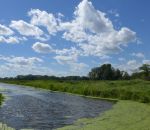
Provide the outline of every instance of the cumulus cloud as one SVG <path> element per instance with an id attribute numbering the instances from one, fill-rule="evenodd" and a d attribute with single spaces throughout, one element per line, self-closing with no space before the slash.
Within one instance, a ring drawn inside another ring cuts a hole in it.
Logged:
<path id="1" fill-rule="evenodd" d="M 119 64 L 117 65 L 116 63 L 115 67 L 120 69 L 121 70 L 126 71 L 130 74 L 135 73 L 133 72 L 138 72 L 139 71 L 139 67 L 143 65 L 141 64 L 150 64 L 150 60 L 146 59 L 142 60 L 144 59 L 140 60 L 134 60 L 136 59 L 132 60 L 129 60 L 123 64 Z"/>
<path id="2" fill-rule="evenodd" d="M 17 37 L 13 37 L 5 38 L 4 36 L 0 36 L 0 43 L 19 43 L 19 41 Z"/>
<path id="3" fill-rule="evenodd" d="M 139 58 L 145 58 L 144 54 L 140 52 L 138 53 L 132 53 L 131 55 L 136 57 Z"/>
<path id="4" fill-rule="evenodd" d="M 14 32 L 9 28 L 5 26 L 0 24 L 0 35 L 8 36 L 14 34 Z"/>
<path id="5" fill-rule="evenodd" d="M 8 37 L 0 36 L 0 43 L 9 43 L 13 44 L 20 43 L 22 41 L 26 41 L 27 40 L 26 37 L 20 37 L 12 36 Z"/>
<path id="6" fill-rule="evenodd" d="M 112 31 L 113 27 L 112 23 L 109 19 L 105 17 L 105 13 L 102 12 L 95 9 L 91 2 L 90 2 L 87 0 L 83 0 L 76 8 L 75 12 L 74 12 L 76 19 L 75 19 L 77 23 L 83 27 L 85 29 L 87 29 L 93 32 L 94 33 L 108 32 Z"/>
<path id="7" fill-rule="evenodd" d="M 150 64 L 150 60 L 143 60 L 143 64 Z"/>
<path id="8" fill-rule="evenodd" d="M 0 55 L 0 60 L 7 61 L 5 62 L 9 63 L 21 66 L 27 66 L 34 65 L 36 63 L 42 62 L 43 60 L 39 58 L 35 57 L 31 57 L 27 58 L 23 57 L 18 57 L 12 56 L 8 57 Z"/>
<path id="9" fill-rule="evenodd" d="M 74 62 L 78 61 L 77 60 L 77 56 L 76 55 L 68 56 L 62 55 L 58 55 L 53 58 L 56 59 L 57 62 L 61 64 L 66 64 Z"/>
<path id="10" fill-rule="evenodd" d="M 65 48 L 60 50 L 58 49 L 55 50 L 55 53 L 58 55 L 80 55 L 81 51 L 80 53 L 80 50 L 74 47 L 70 47 L 72 48 Z"/>
<path id="11" fill-rule="evenodd" d="M 87 69 L 89 66 L 87 64 L 83 63 L 70 63 L 70 70 L 75 73 L 79 73 L 78 74 L 81 72 L 85 72 L 83 71 L 85 70 L 87 74 Z"/>
<path id="12" fill-rule="evenodd" d="M 10 27 L 18 31 L 21 35 L 28 36 L 38 36 L 36 37 L 43 35 L 44 32 L 40 29 L 37 27 L 22 20 L 18 20 L 20 21 L 11 21 Z"/>
<path id="13" fill-rule="evenodd" d="M 77 43 L 77 47 L 80 53 L 78 56 L 93 56 L 106 57 L 110 54 L 118 53 L 119 52 L 123 50 L 123 47 L 127 46 L 128 44 L 137 40 L 136 35 L 136 33 L 130 29 L 126 27 L 123 27 L 118 30 L 115 29 L 113 24 L 111 20 L 107 17 L 105 13 L 99 10 L 95 9 L 91 2 L 87 0 L 82 0 L 79 4 L 75 9 L 74 14 L 74 19 L 70 21 L 64 21 L 61 19 L 62 15 L 58 15 L 61 16 L 57 18 L 51 13 L 37 9 L 31 9 L 28 13 L 28 14 L 31 18 L 30 24 L 22 20 L 16 21 L 12 21 L 10 25 L 11 28 L 15 29 L 22 35 L 29 36 L 33 36 L 40 40 L 41 41 L 45 41 L 49 39 L 49 36 L 43 37 L 44 33 L 38 26 L 42 26 L 46 27 L 49 33 L 53 35 L 54 34 L 59 31 L 63 32 L 62 36 L 64 39 Z M 37 52 L 42 52 L 43 54 L 45 50 L 47 54 L 49 52 L 53 52 L 55 51 L 51 51 L 51 46 L 47 45 L 46 46 L 42 46 L 43 44 L 35 44 L 31 47 Z M 56 49 L 56 54 L 61 52 L 61 51 Z M 65 51 L 63 49 L 62 52 Z"/>
<path id="14" fill-rule="evenodd" d="M 127 60 L 125 58 L 121 57 L 117 59 L 120 61 L 122 61 L 120 62 Z"/>
<path id="15" fill-rule="evenodd" d="M 1 77 L 5 77 L 9 75 L 9 76 L 24 75 L 30 74 L 45 75 L 45 74 L 48 75 L 56 74 L 59 75 L 57 74 L 59 73 L 55 72 L 49 68 L 45 67 L 43 67 L 42 62 L 43 64 L 43 60 L 37 57 L 22 57 L 10 56 L 6 56 L 0 55 L 0 61 L 4 61 L 1 63 L 0 70 L 0 75 Z"/>
<path id="16" fill-rule="evenodd" d="M 32 49 L 37 52 L 40 53 L 49 53 L 53 51 L 52 47 L 48 44 L 44 43 L 37 42 L 33 44 Z"/>
<path id="17" fill-rule="evenodd" d="M 34 25 L 40 25 L 45 26 L 48 31 L 48 26 L 52 25 L 53 28 L 55 26 L 55 31 L 60 31 L 64 32 L 62 37 L 67 40 L 70 41 L 77 43 L 75 48 L 74 46 L 70 49 L 64 49 L 60 50 L 52 48 L 56 51 L 49 51 L 49 48 L 47 52 L 54 52 L 57 54 L 54 58 L 58 63 L 63 64 L 73 64 L 78 63 L 78 56 L 98 56 L 102 58 L 108 57 L 108 54 L 112 54 L 117 53 L 123 50 L 123 47 L 127 47 L 128 43 L 136 41 L 136 33 L 130 29 L 126 27 L 123 27 L 118 30 L 115 29 L 111 20 L 107 17 L 105 13 L 99 10 L 96 10 L 92 4 L 92 3 L 87 0 L 83 0 L 83 1 L 79 3 L 74 12 L 74 19 L 70 21 L 60 21 L 58 26 L 56 18 L 53 17 L 55 16 L 44 11 L 37 10 L 31 10 L 28 15 L 32 17 L 31 22 Z M 41 20 L 43 17 L 44 21 Z M 53 19 L 52 21 L 49 19 Z M 48 18 L 49 20 L 46 19 Z M 42 51 L 37 51 L 40 52 Z"/>
<path id="18" fill-rule="evenodd" d="M 73 74 L 83 75 L 81 73 L 85 71 L 85 68 L 86 70 L 89 66 L 86 64 L 78 61 L 78 57 L 80 54 L 81 53 L 79 49 L 78 51 L 75 47 L 71 47 L 70 49 L 56 50 L 55 51 L 56 55 L 57 54 L 54 58 L 58 63 L 64 65 L 68 65 L 70 69 L 70 73 Z M 81 72 L 80 74 L 78 73 Z"/>
<path id="19" fill-rule="evenodd" d="M 113 10 L 110 10 L 107 12 L 115 16 L 116 17 L 120 17 L 120 15 L 116 9 L 111 9 Z"/>
<path id="20" fill-rule="evenodd" d="M 91 2 L 87 0 L 83 0 L 76 8 L 74 15 L 75 19 L 74 19 L 70 22 L 62 22 L 60 25 L 61 29 L 65 31 L 63 35 L 63 39 L 64 37 L 65 39 L 73 42 L 78 43 L 79 47 L 82 49 L 85 54 L 86 55 L 101 56 L 113 53 L 116 53 L 122 50 L 122 46 L 127 46 L 128 43 L 136 41 L 136 33 L 130 29 L 126 27 L 123 27 L 119 30 L 115 30 L 113 24 L 109 18 L 107 18 L 105 13 L 101 11 L 95 9 Z"/>
<path id="21" fill-rule="evenodd" d="M 9 36 L 15 33 L 10 29 L 17 30 L 22 36 L 29 36 L 33 37 L 42 42 L 37 42 L 32 45 L 33 50 L 39 53 L 55 53 L 54 59 L 59 63 L 63 65 L 65 64 L 70 66 L 70 69 L 78 71 L 82 68 L 89 67 L 84 63 L 79 63 L 79 56 L 96 56 L 102 59 L 108 59 L 110 54 L 115 54 L 120 52 L 132 42 L 137 42 L 136 32 L 127 27 L 122 27 L 119 29 L 115 29 L 112 21 L 108 18 L 107 14 L 99 10 L 95 9 L 91 2 L 88 0 L 82 0 L 76 8 L 73 15 L 73 19 L 68 21 L 60 18 L 64 17 L 60 14 L 56 17 L 54 14 L 39 10 L 40 9 L 32 9 L 28 12 L 28 16 L 32 19 L 28 22 L 21 20 L 15 21 L 11 21 L 10 28 L 0 24 L 0 42 L 13 43 L 20 43 L 21 38 L 14 36 Z M 25 64 L 34 66 L 36 62 L 42 62 L 41 59 L 36 58 L 14 57 L 0 57 L 0 61 L 1 60 L 7 61 L 8 64 L 15 65 L 19 66 Z M 43 42 L 46 41 L 49 40 L 50 36 L 55 36 L 56 32 L 60 32 L 58 36 L 59 38 L 60 34 L 62 38 L 68 41 L 74 42 L 74 48 L 71 43 L 67 48 L 60 49 L 54 48 L 50 45 Z M 137 68 L 136 65 L 138 64 L 137 61 L 129 61 L 125 64 L 134 68 L 131 71 Z M 40 27 L 45 27 L 49 34 L 41 30 Z M 141 54 L 133 54 L 133 56 L 144 58 Z M 117 18 L 120 14 L 115 14 Z M 123 58 L 118 60 L 123 61 Z M 113 13 L 115 12 L 110 12 Z M 149 61 L 144 61 L 147 62 Z"/>
<path id="22" fill-rule="evenodd" d="M 137 72 L 139 67 L 141 66 L 141 63 L 140 63 L 135 60 L 131 60 L 127 61 L 127 62 L 123 64 L 115 65 L 115 67 L 120 69 L 120 70 L 128 72 L 130 74 L 134 72 Z"/>
<path id="23" fill-rule="evenodd" d="M 57 18 L 55 18 L 55 16 L 51 13 L 47 13 L 46 11 L 42 11 L 38 9 L 30 9 L 32 10 L 28 12 L 28 14 L 31 18 L 31 24 L 39 26 L 43 26 L 46 27 L 50 35 L 51 34 L 55 34 L 57 32 L 58 22 Z"/>
<path id="24" fill-rule="evenodd" d="M 77 57 L 76 55 L 64 56 L 66 55 L 58 55 L 53 58 L 56 59 L 56 61 L 60 64 L 64 65 L 68 65 L 70 70 L 71 73 L 72 71 L 72 73 L 81 75 L 81 73 L 79 73 L 79 71 L 82 72 L 89 67 L 87 64 L 78 62 Z"/>

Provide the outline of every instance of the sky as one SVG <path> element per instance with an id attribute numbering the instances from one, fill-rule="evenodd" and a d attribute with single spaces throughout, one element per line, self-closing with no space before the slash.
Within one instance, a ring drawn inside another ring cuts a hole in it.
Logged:
<path id="1" fill-rule="evenodd" d="M 150 26 L 149 8 L 150 2 L 149 0 L 79 0 L 37 0 L 39 1 L 31 0 L 0 0 L 0 77 L 9 77 L 19 75 L 25 75 L 29 74 L 40 75 L 54 75 L 58 76 L 77 75 L 84 76 L 82 75 L 87 75 L 91 68 L 99 66 L 106 63 L 111 63 L 114 67 L 131 73 L 137 71 L 139 66 L 146 63 L 150 65 L 150 46 L 149 42 Z"/>

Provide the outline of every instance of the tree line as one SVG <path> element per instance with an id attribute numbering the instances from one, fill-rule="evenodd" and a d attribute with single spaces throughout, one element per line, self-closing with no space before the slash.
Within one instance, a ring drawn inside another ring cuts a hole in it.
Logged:
<path id="1" fill-rule="evenodd" d="M 62 77 L 42 75 L 31 75 L 33 74 L 25 75 L 19 75 L 15 77 L 10 77 L 0 78 L 0 80 L 122 80 L 139 79 L 143 79 L 150 80 L 150 65 L 148 64 L 143 64 L 140 68 L 139 66 L 139 71 L 131 74 L 130 76 L 126 71 L 122 71 L 117 68 L 118 69 L 114 68 L 111 64 L 104 64 L 98 67 L 92 68 L 90 72 L 89 72 L 87 76 L 68 76 Z"/>
<path id="2" fill-rule="evenodd" d="M 150 65 L 148 64 L 143 64 L 140 68 L 139 66 L 139 71 L 136 72 L 131 74 L 130 76 L 126 71 L 122 71 L 118 69 L 115 69 L 114 66 L 113 68 L 111 64 L 104 64 L 99 67 L 96 67 L 91 70 L 88 75 L 89 78 L 95 80 L 122 80 L 137 79 L 143 79 L 150 80 Z"/>

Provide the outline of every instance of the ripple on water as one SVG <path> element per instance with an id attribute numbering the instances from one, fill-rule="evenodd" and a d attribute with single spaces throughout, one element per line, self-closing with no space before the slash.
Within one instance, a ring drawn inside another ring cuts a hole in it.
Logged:
<path id="1" fill-rule="evenodd" d="M 51 92 L 39 90 L 37 89 L 18 86 L 12 85 L 0 84 L 0 88 L 5 88 L 4 94 L 5 93 L 8 97 L 12 97 L 10 99 L 6 101 L 5 105 L 0 108 L 0 122 L 2 122 L 18 130 L 25 128 L 32 129 L 30 128 L 36 129 L 43 130 L 49 130 L 71 124 L 76 120 L 80 118 L 93 117 L 94 117 L 103 112 L 111 108 L 113 104 L 114 103 L 110 102 L 81 97 L 73 95 L 62 93 Z"/>

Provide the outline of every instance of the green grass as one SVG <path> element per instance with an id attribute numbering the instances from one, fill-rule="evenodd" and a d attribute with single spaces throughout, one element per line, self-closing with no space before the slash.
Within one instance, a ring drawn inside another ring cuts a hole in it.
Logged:
<path id="1" fill-rule="evenodd" d="M 73 125 L 64 127 L 57 130 L 150 130 L 150 104 L 149 106 L 150 100 L 150 81 L 139 80 L 117 81 L 72 81 L 40 80 L 12 80 L 6 81 L 6 80 L 2 82 L 21 85 L 32 86 L 36 88 L 41 88 L 56 91 L 67 92 L 82 95 L 101 98 L 105 98 L 118 99 L 118 101 L 113 107 L 111 110 L 107 111 L 103 114 L 95 118 L 91 118 L 81 119 L 74 123 Z"/>
<path id="2" fill-rule="evenodd" d="M 137 101 L 145 103 L 149 103 L 150 101 L 150 81 L 139 80 L 117 81 L 67 81 L 49 80 L 11 80 L 7 81 L 4 81 L 4 82 L 22 85 L 32 86 L 37 88 L 41 88 L 50 90 L 55 91 L 67 92 L 77 94 L 88 96 L 91 96 L 103 98 L 110 98 L 122 100 L 130 100 Z"/>
<path id="3" fill-rule="evenodd" d="M 0 130 L 17 130 L 14 128 L 10 127 L 7 125 L 0 122 Z M 19 129 L 22 130 L 35 130 L 33 129 Z"/>
<path id="4" fill-rule="evenodd" d="M 113 109 L 110 110 L 106 112 L 102 115 L 98 117 L 94 118 L 91 118 L 81 119 L 74 123 L 73 125 L 64 127 L 57 130 L 150 130 L 150 105 L 142 103 L 140 103 L 132 101 L 119 101 L 118 103 L 114 105 Z"/>
<path id="5" fill-rule="evenodd" d="M 2 94 L 0 92 L 0 105 L 1 105 L 4 98 Z"/>

